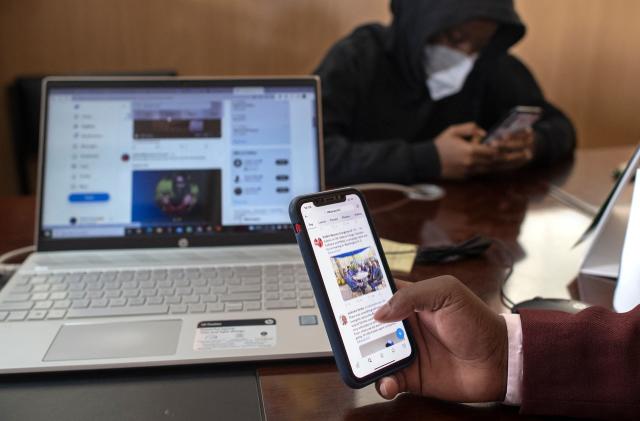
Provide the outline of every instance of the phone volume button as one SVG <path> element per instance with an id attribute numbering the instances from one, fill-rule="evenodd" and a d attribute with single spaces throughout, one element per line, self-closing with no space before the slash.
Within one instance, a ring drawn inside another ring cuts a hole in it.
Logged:
<path id="1" fill-rule="evenodd" d="M 294 225 L 294 230 L 296 234 L 299 234 L 301 231 L 301 225 L 297 223 L 295 224 Z"/>

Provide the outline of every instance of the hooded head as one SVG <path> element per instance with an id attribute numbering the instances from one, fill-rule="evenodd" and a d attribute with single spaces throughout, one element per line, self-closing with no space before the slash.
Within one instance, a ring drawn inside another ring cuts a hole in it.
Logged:
<path id="1" fill-rule="evenodd" d="M 525 27 L 515 10 L 513 0 L 391 0 L 391 6 L 393 17 L 391 28 L 392 35 L 390 47 L 407 82 L 413 86 L 424 86 L 425 76 L 423 61 L 423 54 L 425 45 L 437 36 L 458 25 L 474 20 L 490 21 L 497 23 L 497 30 L 482 52 L 483 56 L 497 55 L 505 52 L 525 35 Z"/>

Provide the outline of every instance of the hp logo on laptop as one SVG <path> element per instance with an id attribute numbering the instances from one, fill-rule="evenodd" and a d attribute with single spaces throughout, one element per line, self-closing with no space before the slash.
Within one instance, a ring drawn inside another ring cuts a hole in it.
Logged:
<path id="1" fill-rule="evenodd" d="M 178 241 L 178 245 L 180 248 L 184 248 L 189 247 L 189 243 L 188 239 L 184 238 L 180 238 Z"/>

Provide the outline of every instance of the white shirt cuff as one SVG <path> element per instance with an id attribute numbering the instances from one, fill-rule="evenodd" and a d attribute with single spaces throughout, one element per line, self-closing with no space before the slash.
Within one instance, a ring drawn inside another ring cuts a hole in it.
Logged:
<path id="1" fill-rule="evenodd" d="M 520 316 L 516 314 L 511 314 L 505 313 L 500 315 L 505 319 L 508 337 L 508 366 L 507 389 L 505 399 L 503 403 L 507 405 L 517 406 L 521 404 L 522 400 L 523 364 L 522 341 L 522 328 Z"/>

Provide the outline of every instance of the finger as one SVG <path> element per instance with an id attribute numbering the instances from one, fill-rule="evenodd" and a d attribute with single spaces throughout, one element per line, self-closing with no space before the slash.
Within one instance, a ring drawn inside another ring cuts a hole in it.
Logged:
<path id="1" fill-rule="evenodd" d="M 376 382 L 376 388 L 381 397 L 388 400 L 394 399 L 398 394 L 404 391 L 400 383 L 398 376 L 394 375 L 390 375 L 382 378 Z"/>
<path id="2" fill-rule="evenodd" d="M 451 276 L 441 276 L 431 279 L 422 281 L 403 288 L 397 291 L 388 302 L 379 308 L 374 315 L 374 319 L 380 322 L 386 322 L 397 321 L 405 319 L 415 312 L 428 310 L 435 311 L 449 304 L 454 296 L 458 296 L 460 281 Z"/>
<path id="3" fill-rule="evenodd" d="M 496 158 L 498 154 L 495 148 L 483 145 L 474 145 L 471 150 L 472 164 L 480 162 L 488 163 L 493 162 Z"/>
<path id="4" fill-rule="evenodd" d="M 473 122 L 463 123 L 464 124 L 453 125 L 449 127 L 450 134 L 459 137 L 471 137 L 482 136 L 486 135 L 483 129 Z"/>

